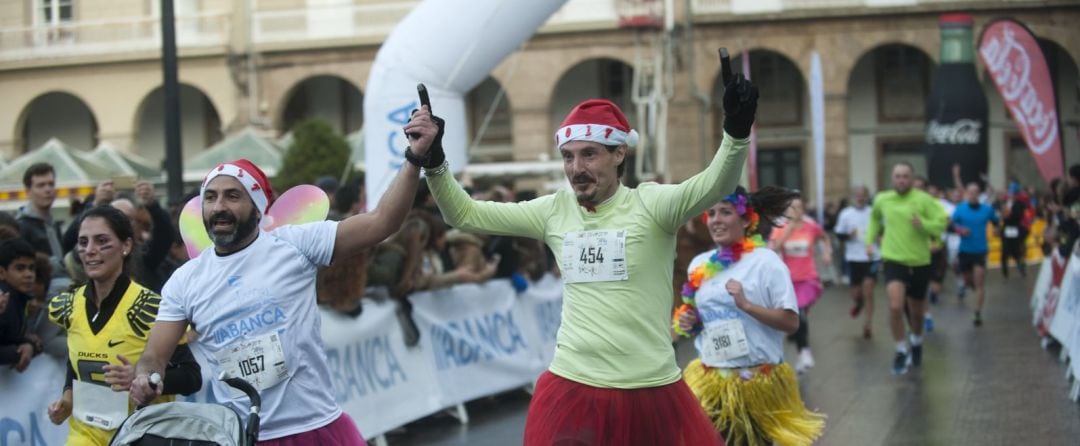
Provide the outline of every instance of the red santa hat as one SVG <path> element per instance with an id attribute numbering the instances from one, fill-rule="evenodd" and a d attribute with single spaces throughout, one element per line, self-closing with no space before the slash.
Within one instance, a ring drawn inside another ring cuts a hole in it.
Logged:
<path id="1" fill-rule="evenodd" d="M 601 99 L 591 99 L 583 102 L 575 107 L 565 119 L 555 135 L 556 147 L 560 147 L 568 142 L 576 140 L 592 141 L 609 146 L 614 146 L 625 144 L 631 147 L 636 146 L 639 139 L 638 133 L 631 128 L 623 112 L 612 101 Z"/>
<path id="2" fill-rule="evenodd" d="M 219 176 L 229 176 L 235 178 L 243 185 L 245 190 L 251 198 L 261 215 L 265 215 L 268 208 L 272 201 L 273 193 L 270 183 L 264 172 L 251 162 L 245 159 L 240 159 L 220 164 L 207 174 L 200 187 L 200 197 L 204 196 L 208 184 L 215 178 Z"/>

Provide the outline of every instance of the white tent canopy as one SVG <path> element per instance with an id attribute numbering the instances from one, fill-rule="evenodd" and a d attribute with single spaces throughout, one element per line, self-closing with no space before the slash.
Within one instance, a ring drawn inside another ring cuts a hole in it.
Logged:
<path id="1" fill-rule="evenodd" d="M 118 172 L 106 164 L 100 162 L 88 152 L 74 148 L 55 138 L 51 138 L 40 147 L 25 154 L 11 161 L 7 166 L 0 170 L 0 188 L 10 189 L 23 187 L 22 178 L 26 169 L 35 163 L 46 162 L 52 165 L 56 173 L 56 182 L 58 186 L 92 185 L 124 173 Z"/>
<path id="2" fill-rule="evenodd" d="M 246 128 L 240 132 L 226 138 L 191 159 L 185 160 L 183 177 L 185 182 L 197 182 L 202 180 L 208 171 L 223 162 L 235 160 L 241 158 L 249 160 L 271 177 L 275 176 L 281 167 L 284 150 L 276 143 L 269 138 L 259 135 L 253 128 Z"/>
<path id="3" fill-rule="evenodd" d="M 152 162 L 136 155 L 121 152 L 108 142 L 101 142 L 94 150 L 81 156 L 96 162 L 124 175 L 154 182 L 159 182 L 164 179 L 163 170 L 159 168 L 154 167 Z"/>

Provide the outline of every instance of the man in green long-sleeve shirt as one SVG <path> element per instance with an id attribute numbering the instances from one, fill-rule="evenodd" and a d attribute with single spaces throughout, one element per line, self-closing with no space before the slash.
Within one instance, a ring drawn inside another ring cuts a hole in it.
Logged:
<path id="1" fill-rule="evenodd" d="M 892 173 L 893 190 L 880 193 L 875 197 L 865 240 L 869 253 L 884 229 L 884 234 L 881 246 L 883 269 L 890 308 L 890 327 L 897 347 L 892 369 L 894 374 L 905 374 L 910 365 L 921 366 L 923 319 L 926 308 L 926 293 L 931 271 L 931 254 L 930 245 L 932 237 L 942 233 L 947 223 L 947 215 L 938 201 L 928 194 L 913 187 L 914 169 L 909 163 L 901 162 L 894 166 Z M 910 337 L 905 341 L 904 319 L 904 304 L 908 306 Z"/>
<path id="2" fill-rule="evenodd" d="M 683 381 L 670 344 L 670 287 L 675 250 L 675 236 L 680 226 L 734 190 L 744 164 L 757 98 L 757 89 L 724 64 L 725 137 L 708 169 L 678 185 L 643 184 L 633 189 L 621 185 L 628 146 L 633 146 L 638 138 L 616 105 L 606 100 L 588 100 L 576 106 L 554 135 L 572 189 L 520 203 L 474 202 L 447 172 L 446 164 L 425 167 L 430 189 L 447 223 L 462 230 L 492 234 L 528 237 L 545 241 L 558 259 L 565 285 L 562 315 L 553 362 L 537 383 L 526 424 L 525 445 L 576 444 L 642 444 L 699 445 L 722 444 L 717 431 Z"/>

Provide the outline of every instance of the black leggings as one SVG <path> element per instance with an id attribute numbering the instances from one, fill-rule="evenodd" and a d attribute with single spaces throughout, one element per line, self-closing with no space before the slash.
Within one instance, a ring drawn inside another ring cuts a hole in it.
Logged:
<path id="1" fill-rule="evenodd" d="M 1003 275 L 1008 276 L 1008 264 L 1010 258 L 1013 258 L 1022 276 L 1026 273 L 1024 261 L 1025 255 L 1025 238 L 1006 238 L 1002 240 L 1001 251 L 1001 265 Z"/>
<path id="2" fill-rule="evenodd" d="M 808 326 L 806 313 L 806 309 L 801 309 L 799 315 L 800 324 L 798 329 L 793 336 L 797 347 L 800 351 L 805 348 L 808 348 Z"/>

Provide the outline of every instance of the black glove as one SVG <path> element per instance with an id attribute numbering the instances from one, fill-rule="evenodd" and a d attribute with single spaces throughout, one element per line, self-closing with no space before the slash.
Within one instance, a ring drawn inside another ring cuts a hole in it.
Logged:
<path id="1" fill-rule="evenodd" d="M 754 120 L 759 95 L 757 87 L 742 75 L 733 73 L 729 56 L 725 48 L 721 48 L 720 51 L 722 79 L 724 83 L 723 108 L 725 113 L 723 127 L 726 133 L 735 138 L 741 139 L 749 137 Z"/>
<path id="2" fill-rule="evenodd" d="M 442 119 L 432 114 L 432 119 L 437 125 L 438 131 L 427 151 L 422 157 L 414 155 L 410 148 L 405 150 L 405 159 L 412 164 L 427 169 L 433 169 L 442 165 L 446 158 L 442 143 L 442 139 L 444 135 L 445 121 Z"/>
<path id="3" fill-rule="evenodd" d="M 442 141 L 444 134 L 445 122 L 442 118 L 432 115 L 432 118 L 436 123 L 438 127 L 438 131 L 427 151 L 425 155 L 426 162 L 422 167 L 432 169 L 442 165 L 446 159 Z"/>

